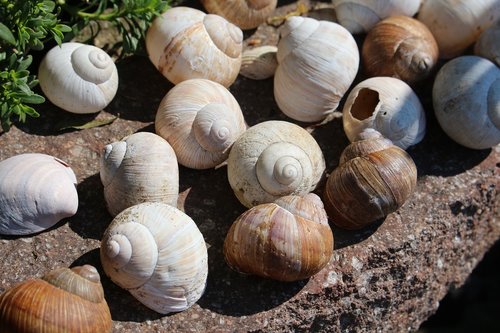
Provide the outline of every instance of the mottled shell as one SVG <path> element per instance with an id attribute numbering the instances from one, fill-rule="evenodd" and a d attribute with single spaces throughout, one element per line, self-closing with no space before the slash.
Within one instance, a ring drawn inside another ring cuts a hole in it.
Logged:
<path id="1" fill-rule="evenodd" d="M 257 275 L 282 281 L 294 281 L 308 278 L 317 273 L 327 265 L 333 252 L 333 234 L 328 224 L 328 219 L 321 200 L 317 195 L 311 193 L 304 196 L 285 196 L 272 203 L 261 204 L 250 209 L 238 217 L 229 230 L 224 243 L 224 254 L 226 262 L 234 269 L 243 273 Z"/>
<path id="2" fill-rule="evenodd" d="M 76 177 L 72 169 L 63 161 L 55 157 L 43 154 L 30 153 L 17 155 L 0 162 L 0 234 L 13 235 L 23 235 L 36 233 L 51 227 L 61 220 L 74 215 L 78 208 L 78 196 L 76 188 Z"/>
<path id="3" fill-rule="evenodd" d="M 413 192 L 416 186 L 417 170 L 412 158 L 403 150 L 390 142 L 373 129 L 369 129 L 360 134 L 360 141 L 353 142 L 345 149 L 340 158 L 339 166 L 331 172 L 326 184 L 323 199 L 326 211 L 330 219 L 335 225 L 347 229 L 360 229 L 398 209 Z"/>
<path id="4" fill-rule="evenodd" d="M 416 14 L 420 6 L 421 0 L 332 0 L 333 6 L 338 22 L 353 34 L 363 33 L 367 32 L 380 21 L 388 17 L 397 15 L 412 16 Z"/>
<path id="5" fill-rule="evenodd" d="M 483 32 L 479 37 L 474 47 L 474 54 L 486 58 L 500 66 L 500 21 L 495 25 L 490 27 Z"/>
<path id="6" fill-rule="evenodd" d="M 160 103 L 155 120 L 155 129 L 156 133 L 167 140 L 173 148 L 177 156 L 178 162 L 182 165 L 190 168 L 201 169 L 213 168 L 226 160 L 233 142 L 246 130 L 246 124 L 242 112 L 238 103 L 231 93 L 223 86 L 215 82 L 202 79 L 191 79 L 180 83 L 171 89 Z"/>
<path id="7" fill-rule="evenodd" d="M 196 9 L 185 7 L 173 7 L 154 20 L 146 35 L 146 45 L 149 58 L 157 69 L 170 81 L 175 84 L 188 79 L 197 78 L 203 78 L 220 83 L 226 87 L 231 86 L 240 71 L 243 35 L 241 30 L 220 16 L 212 14 L 208 15 Z"/>
<path id="8" fill-rule="evenodd" d="M 8 290 L 0 296 L 0 332 L 9 332 L 52 333 L 67 332 L 96 333 L 112 332 L 112 322 L 109 308 L 104 297 L 104 293 L 97 270 L 93 266 L 85 265 L 70 269 L 66 268 L 57 269 L 50 272 L 40 279 L 27 280 Z"/>
<path id="9" fill-rule="evenodd" d="M 283 196 L 290 195 L 304 195 L 314 190 L 317 184 L 322 178 L 325 167 L 325 161 L 321 150 L 315 139 L 305 130 L 299 126 L 285 121 L 266 121 L 253 126 L 240 136 L 231 149 L 228 160 L 228 180 L 235 194 L 241 203 L 247 207 L 251 207 L 263 203 L 272 202 Z"/>
<path id="10" fill-rule="evenodd" d="M 462 53 L 477 40 L 480 34 L 486 29 L 500 19 L 500 1 L 496 0 L 479 0 L 475 1 L 463 0 L 428 0 L 423 2 L 422 6 L 418 14 L 417 19 L 425 24 L 432 33 L 438 44 L 440 57 L 447 59 L 454 58 Z"/>
<path id="11" fill-rule="evenodd" d="M 205 289 L 208 271 L 207 250 L 203 237 L 193 220 L 188 216 L 176 208 L 162 203 L 143 203 L 124 210 L 115 218 L 105 232 L 101 244 L 100 255 L 104 270 L 114 283 L 127 290 L 137 299 L 147 307 L 155 311 L 163 314 L 185 310 L 195 303 L 202 295 Z"/>
<path id="12" fill-rule="evenodd" d="M 462 56 L 451 60 L 442 67 L 435 78 L 432 97 L 435 114 L 440 125 L 446 134 L 459 144 L 472 149 L 484 149 L 492 147 L 500 143 L 500 69 L 493 63 L 487 59 L 476 56 Z"/>
<path id="13" fill-rule="evenodd" d="M 276 56 L 277 52 L 277 46 L 266 45 L 250 49 L 244 51 L 242 57 L 242 63 L 240 71 L 240 74 L 245 77 L 256 80 L 261 80 L 273 77 L 278 65 Z"/>
<path id="14" fill-rule="evenodd" d="M 69 42 L 52 48 L 44 57 L 39 67 L 38 78 L 41 89 L 47 98 L 54 104 L 62 109 L 74 113 L 94 113 L 102 110 L 113 100 L 118 88 L 118 72 L 114 62 L 107 53 L 97 47 L 73 42 Z"/>
<path id="15" fill-rule="evenodd" d="M 104 195 L 109 213 L 114 216 L 129 207 L 144 202 L 163 202 L 176 207 L 179 189 L 179 175 L 177 159 L 174 151 L 167 141 L 155 134 L 146 132 L 138 132 L 127 137 L 120 141 L 109 144 L 104 147 L 101 157 L 100 170 L 101 181 L 104 187 Z"/>
<path id="16" fill-rule="evenodd" d="M 207 11 L 210 13 L 219 15 L 225 18 L 230 22 L 245 30 L 255 28 L 266 21 L 266 20 L 274 11 L 277 5 L 277 0 L 201 0 L 201 2 Z"/>
<path id="17" fill-rule="evenodd" d="M 394 16 L 383 20 L 376 24 L 368 33 L 364 41 L 362 51 L 362 57 L 365 71 L 370 76 L 389 76 L 398 78 L 406 82 L 411 83 L 421 80 L 427 77 L 436 64 L 438 57 L 438 47 L 434 38 L 426 26 L 418 20 L 405 16 Z"/>
<path id="18" fill-rule="evenodd" d="M 281 111 L 291 118 L 306 122 L 314 122 L 322 120 L 329 114 L 335 111 L 340 101 L 352 83 L 357 73 L 359 64 L 359 53 L 356 42 L 350 33 L 344 28 L 336 23 L 325 21 L 318 21 L 312 18 L 294 16 L 287 19 L 281 33 L 281 39 L 278 45 L 277 59 L 279 64 L 274 77 L 274 96 Z"/>
<path id="19" fill-rule="evenodd" d="M 343 124 L 345 132 L 351 143 L 366 128 L 374 128 L 400 148 L 405 149 L 420 142 L 424 137 L 426 130 L 426 121 L 425 112 L 418 97 L 406 83 L 398 79 L 389 77 L 373 77 L 365 80 L 356 85 L 349 94 L 343 109 Z"/>

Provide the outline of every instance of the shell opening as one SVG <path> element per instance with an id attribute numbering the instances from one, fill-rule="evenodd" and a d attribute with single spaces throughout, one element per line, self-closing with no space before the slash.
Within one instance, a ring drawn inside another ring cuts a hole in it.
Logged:
<path id="1" fill-rule="evenodd" d="M 214 44 L 223 52 L 228 56 L 232 58 L 236 58 L 240 57 L 242 50 L 243 33 L 241 29 L 227 21 L 223 17 L 213 14 L 207 14 L 204 19 L 204 25 L 207 32 Z"/>
<path id="2" fill-rule="evenodd" d="M 375 112 L 376 108 L 380 102 L 379 96 L 379 92 L 366 88 L 362 88 L 358 93 L 352 106 L 350 112 L 354 118 L 360 121 L 370 118 L 373 114 Z"/>

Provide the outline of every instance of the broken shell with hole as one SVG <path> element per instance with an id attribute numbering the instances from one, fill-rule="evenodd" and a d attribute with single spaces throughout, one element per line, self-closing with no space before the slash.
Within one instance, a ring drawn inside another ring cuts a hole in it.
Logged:
<path id="1" fill-rule="evenodd" d="M 241 29 L 227 21 L 223 17 L 213 14 L 207 14 L 196 9 L 185 7 L 173 7 L 154 20 L 147 32 L 146 39 L 147 52 L 152 63 L 171 83 L 177 84 L 185 80 L 195 78 L 202 78 L 217 82 L 228 88 L 234 81 L 240 71 L 243 35 Z"/>

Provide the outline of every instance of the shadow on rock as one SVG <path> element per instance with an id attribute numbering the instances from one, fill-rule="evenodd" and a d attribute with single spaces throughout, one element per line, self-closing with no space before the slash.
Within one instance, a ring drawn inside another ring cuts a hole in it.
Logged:
<path id="1" fill-rule="evenodd" d="M 349 230 L 334 226 L 332 228 L 333 233 L 334 237 L 334 249 L 337 250 L 360 243 L 367 239 L 375 233 L 385 220 L 385 218 L 378 220 L 374 222 L 362 229 L 358 230 Z M 332 225 L 331 221 L 330 223 L 331 227 Z"/>

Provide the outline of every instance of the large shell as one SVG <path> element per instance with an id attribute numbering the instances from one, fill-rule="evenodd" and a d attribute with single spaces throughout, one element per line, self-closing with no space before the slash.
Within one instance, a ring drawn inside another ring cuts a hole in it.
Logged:
<path id="1" fill-rule="evenodd" d="M 359 52 L 355 41 L 351 34 L 344 28 L 336 23 L 324 21 L 318 21 L 312 18 L 294 16 L 287 19 L 281 33 L 281 39 L 278 45 L 277 59 L 279 64 L 274 77 L 274 95 L 279 108 L 289 117 L 299 121 L 312 122 L 323 120 L 327 115 L 335 111 L 341 99 L 352 83 L 357 73 L 359 64 Z"/>
<path id="2" fill-rule="evenodd" d="M 343 124 L 345 132 L 351 143 L 366 128 L 374 128 L 396 145 L 404 149 L 416 144 L 422 140 L 426 131 L 426 119 L 424 110 L 418 97 L 406 83 L 398 79 L 389 77 L 373 77 L 365 80 L 356 85 L 349 94 L 343 109 Z"/>
<path id="3" fill-rule="evenodd" d="M 303 195 L 314 190 L 323 175 L 325 168 L 325 161 L 321 150 L 315 139 L 305 130 L 299 126 L 285 121 L 267 121 L 255 125 L 242 134 L 232 147 L 228 160 L 228 178 L 230 185 L 241 203 L 247 207 L 251 207 L 263 203 L 272 202 L 283 196 L 290 195 Z"/>
<path id="4" fill-rule="evenodd" d="M 69 42 L 52 48 L 46 55 L 39 66 L 38 77 L 41 89 L 51 102 L 64 110 L 75 113 L 92 113 L 100 111 L 110 103 L 116 94 L 118 86 L 118 71 L 113 61 L 107 53 L 97 47 L 73 42 Z"/>
<path id="5" fill-rule="evenodd" d="M 224 243 L 224 254 L 226 261 L 230 266 L 243 273 L 254 274 L 282 281 L 294 281 L 308 278 L 317 273 L 329 263 L 333 250 L 333 234 L 328 224 L 328 219 L 321 200 L 317 195 L 310 193 L 303 197 L 297 196 L 285 196 L 272 203 L 267 203 L 253 207 L 238 217 L 229 230 Z"/>
<path id="6" fill-rule="evenodd" d="M 104 195 L 109 213 L 114 216 L 129 207 L 142 202 L 163 202 L 177 207 L 177 201 L 179 189 L 179 174 L 176 156 L 174 151 L 167 141 L 155 134 L 146 132 L 138 132 L 127 137 L 120 141 L 109 144 L 105 146 L 101 157 L 100 176 L 104 189 Z"/>
<path id="7" fill-rule="evenodd" d="M 66 268 L 57 269 L 48 273 L 40 279 L 27 280 L 8 290 L 0 296 L 0 332 L 9 332 L 52 333 L 67 332 L 96 333 L 112 332 L 112 322 L 109 308 L 104 297 L 104 293 L 97 270 L 88 264 L 70 269 Z"/>
<path id="8" fill-rule="evenodd" d="M 418 12 L 421 0 L 332 0 L 333 6 L 338 22 L 353 34 L 363 33 L 367 32 L 380 21 L 390 16 L 402 15 L 411 17 Z"/>
<path id="9" fill-rule="evenodd" d="M 101 261 L 105 272 L 114 283 L 127 290 L 144 305 L 157 312 L 164 314 L 171 312 L 183 311 L 195 303 L 204 293 L 208 271 L 207 249 L 202 235 L 191 218 L 176 208 L 162 203 L 143 203 L 127 209 L 118 215 L 112 222 L 105 232 L 101 244 Z"/>
<path id="10" fill-rule="evenodd" d="M 188 79 L 197 78 L 203 78 L 220 83 L 226 87 L 231 86 L 240 71 L 243 35 L 241 30 L 218 15 L 204 13 L 196 9 L 185 7 L 173 7 L 154 20 L 146 35 L 146 45 L 150 60 L 161 73 L 170 81 L 175 84 Z"/>
<path id="11" fill-rule="evenodd" d="M 474 54 L 481 56 L 488 59 L 493 62 L 498 66 L 500 66 L 500 20 L 496 25 L 492 26 L 485 30 L 479 37 L 474 47 Z"/>
<path id="12" fill-rule="evenodd" d="M 31 153 L 17 155 L 0 162 L 0 234 L 15 235 L 25 235 L 39 232 L 51 227 L 64 218 L 74 215 L 78 207 L 78 196 L 76 188 L 76 176 L 70 167 L 63 160 L 44 154 Z"/>
<path id="13" fill-rule="evenodd" d="M 444 132 L 455 141 L 464 146 L 474 149 L 484 149 L 492 147 L 500 143 L 500 69 L 493 63 L 487 59 L 476 56 L 462 56 L 451 60 L 440 69 L 434 81 L 432 98 L 436 117 Z"/>
<path id="14" fill-rule="evenodd" d="M 247 129 L 242 112 L 238 103 L 231 93 L 223 86 L 215 82 L 202 79 L 191 79 L 180 83 L 170 90 L 161 102 L 156 115 L 155 126 L 156 133 L 167 140 L 173 148 L 180 164 L 190 168 L 205 169 L 214 167 L 226 160 L 233 142 Z"/>

